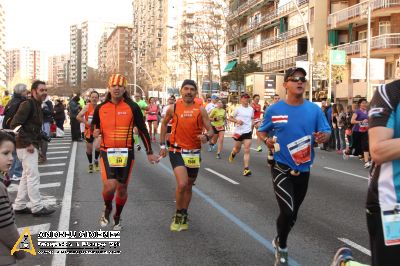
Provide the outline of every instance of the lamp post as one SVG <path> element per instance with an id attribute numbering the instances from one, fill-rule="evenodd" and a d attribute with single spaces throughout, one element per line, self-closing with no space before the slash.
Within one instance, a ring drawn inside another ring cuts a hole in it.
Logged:
<path id="1" fill-rule="evenodd" d="M 129 61 L 126 62 L 133 64 L 134 74 L 134 80 L 133 84 L 135 84 L 134 91 L 135 94 L 136 92 L 136 87 L 137 87 L 141 88 L 137 85 L 136 79 L 137 81 L 136 75 L 136 71 L 137 67 L 141 68 L 147 75 L 150 79 L 152 84 L 152 87 L 154 87 L 154 83 L 152 78 L 150 74 L 141 66 L 136 64 L 136 60 L 132 61 L 127 60 Z M 134 60 L 136 57 L 136 52 L 134 52 Z"/>
<path id="2" fill-rule="evenodd" d="M 307 25 L 296 1 L 298 0 L 291 0 L 291 1 L 295 6 L 300 16 L 306 33 L 308 45 L 308 49 L 309 67 L 309 81 L 310 85 L 309 94 L 309 100 L 312 101 L 312 97 L 313 79 L 313 48 L 311 42 L 311 38 L 308 29 Z M 309 9 L 309 5 L 308 3 L 308 7 Z"/>

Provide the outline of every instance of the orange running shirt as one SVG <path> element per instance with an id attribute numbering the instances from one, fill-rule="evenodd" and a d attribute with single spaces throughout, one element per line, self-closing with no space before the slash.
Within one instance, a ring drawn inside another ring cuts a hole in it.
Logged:
<path id="1" fill-rule="evenodd" d="M 186 106 L 182 101 L 175 103 L 175 108 L 172 120 L 172 128 L 170 138 L 171 148 L 170 146 L 170 151 L 174 151 L 174 147 L 177 147 L 190 150 L 197 149 L 201 149 L 201 141 L 196 137 L 202 134 L 203 126 L 203 122 L 201 114 L 200 105 L 195 103 L 190 106 Z"/>

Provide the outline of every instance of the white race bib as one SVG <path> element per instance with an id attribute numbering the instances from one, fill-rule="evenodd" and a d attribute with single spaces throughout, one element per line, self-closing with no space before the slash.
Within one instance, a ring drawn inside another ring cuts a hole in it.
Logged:
<path id="1" fill-rule="evenodd" d="M 396 204 L 398 205 L 385 205 L 381 206 L 381 214 L 382 224 L 384 236 L 384 241 L 386 246 L 399 245 L 400 245 L 400 204 Z"/>
<path id="2" fill-rule="evenodd" d="M 110 167 L 126 167 L 128 160 L 128 148 L 111 148 L 107 149 L 107 156 L 108 162 Z"/>
<path id="3" fill-rule="evenodd" d="M 311 136 L 309 135 L 292 142 L 287 145 L 287 147 L 292 158 L 296 165 L 298 165 L 311 161 Z"/>

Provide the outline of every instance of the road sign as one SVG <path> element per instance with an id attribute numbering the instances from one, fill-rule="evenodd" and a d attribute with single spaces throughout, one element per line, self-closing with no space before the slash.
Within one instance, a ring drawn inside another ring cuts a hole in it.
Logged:
<path id="1" fill-rule="evenodd" d="M 343 50 L 331 50 L 330 53 L 330 57 L 331 65 L 346 65 L 346 52 Z"/>

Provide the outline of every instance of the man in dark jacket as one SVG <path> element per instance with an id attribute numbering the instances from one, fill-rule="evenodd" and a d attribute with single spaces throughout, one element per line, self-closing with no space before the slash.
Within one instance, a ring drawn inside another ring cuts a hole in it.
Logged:
<path id="1" fill-rule="evenodd" d="M 81 109 L 79 103 L 80 99 L 79 96 L 74 96 L 70 101 L 69 103 L 68 110 L 70 118 L 71 128 L 72 141 L 81 141 L 81 134 L 80 127 L 80 123 L 76 118 Z"/>
<path id="2" fill-rule="evenodd" d="M 15 200 L 15 207 L 14 209 L 16 214 L 28 214 L 32 213 L 35 216 L 40 216 L 49 215 L 55 211 L 44 206 L 41 197 L 39 189 L 40 183 L 40 177 L 38 167 L 38 151 L 41 144 L 41 135 L 43 120 L 43 114 L 41 108 L 42 102 L 47 98 L 47 90 L 43 81 L 35 81 L 31 88 L 32 98 L 22 103 L 11 122 L 11 128 L 21 127 L 16 137 L 16 145 L 18 158 L 21 160 L 23 167 L 22 177 L 19 184 L 17 196 Z M 28 198 L 29 198 L 31 204 L 31 208 L 27 208 Z"/>

